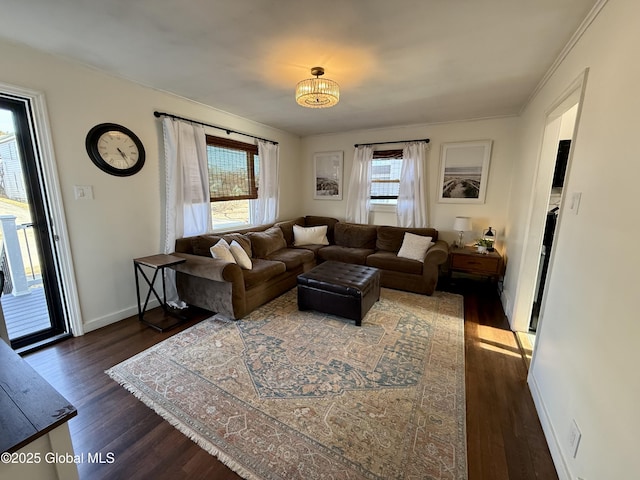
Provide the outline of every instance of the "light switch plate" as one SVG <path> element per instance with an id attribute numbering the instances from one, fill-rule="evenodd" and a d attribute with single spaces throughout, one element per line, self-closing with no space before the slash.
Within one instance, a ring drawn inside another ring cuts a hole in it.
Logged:
<path id="1" fill-rule="evenodd" d="M 92 186 L 74 185 L 74 190 L 75 200 L 89 200 L 93 199 L 93 190 Z"/>
<path id="2" fill-rule="evenodd" d="M 574 215 L 578 214 L 579 207 L 581 199 L 581 192 L 574 192 L 571 197 L 570 208 Z"/>
<path id="3" fill-rule="evenodd" d="M 575 420 L 572 420 L 571 428 L 570 429 L 568 441 L 572 457 L 574 458 L 576 457 L 581 438 L 581 432 Z"/>

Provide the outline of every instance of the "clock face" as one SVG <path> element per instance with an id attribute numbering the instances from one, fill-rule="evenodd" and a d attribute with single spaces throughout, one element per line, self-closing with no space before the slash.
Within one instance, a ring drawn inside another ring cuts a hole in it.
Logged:
<path id="1" fill-rule="evenodd" d="M 104 133 L 98 138 L 97 145 L 98 151 L 102 159 L 107 163 L 113 167 L 120 170 L 126 170 L 135 165 L 139 158 L 139 150 L 132 138 L 120 131 L 112 130 Z"/>
<path id="2" fill-rule="evenodd" d="M 107 173 L 118 176 L 128 176 L 138 172 L 143 167 L 145 156 L 144 147 L 137 136 L 131 131 L 120 125 L 107 123 L 98 125 L 92 128 L 86 137 L 86 145 L 87 151 L 94 164 Z"/>

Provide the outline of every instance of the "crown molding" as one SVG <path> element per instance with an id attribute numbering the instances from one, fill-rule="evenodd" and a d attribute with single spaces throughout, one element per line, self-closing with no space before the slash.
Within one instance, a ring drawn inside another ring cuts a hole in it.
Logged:
<path id="1" fill-rule="evenodd" d="M 530 95 L 518 114 L 521 116 L 526 109 L 537 95 L 547 83 L 568 55 L 602 10 L 609 0 L 598 0 L 575 32 L 535 88 Z"/>

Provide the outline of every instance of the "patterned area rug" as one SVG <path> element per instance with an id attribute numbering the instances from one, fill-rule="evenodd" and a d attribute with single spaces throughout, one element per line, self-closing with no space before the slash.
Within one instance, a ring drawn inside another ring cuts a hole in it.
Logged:
<path id="1" fill-rule="evenodd" d="M 107 373 L 170 423 L 246 479 L 466 479 L 463 297 L 438 291 L 431 297 L 382 288 L 381 298 L 364 318 L 361 328 L 336 316 L 298 311 L 295 288 L 237 322 L 212 317 L 109 369 Z"/>

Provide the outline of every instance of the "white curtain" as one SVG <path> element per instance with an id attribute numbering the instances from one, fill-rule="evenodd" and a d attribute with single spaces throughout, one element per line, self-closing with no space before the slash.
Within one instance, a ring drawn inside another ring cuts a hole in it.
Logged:
<path id="1" fill-rule="evenodd" d="M 355 151 L 347 197 L 346 219 L 350 222 L 366 224 L 369 222 L 370 202 L 371 176 L 371 165 L 373 157 L 373 150 L 372 146 L 358 146 Z"/>
<path id="2" fill-rule="evenodd" d="M 203 127 L 167 117 L 163 121 L 166 179 L 166 208 L 164 253 L 172 253 L 175 249 L 175 239 L 210 232 L 212 228 L 211 218 L 209 185 L 206 146 L 206 139 Z M 179 301 L 175 285 L 175 271 L 165 268 L 167 301 L 174 306 L 185 306 Z"/>
<path id="3" fill-rule="evenodd" d="M 258 199 L 251 201 L 250 220 L 252 224 L 257 225 L 272 223 L 276 220 L 278 213 L 278 179 L 279 149 L 278 145 L 270 142 L 258 140 L 259 170 Z"/>
<path id="4" fill-rule="evenodd" d="M 405 145 L 403 152 L 403 160 L 400 179 L 399 192 L 397 203 L 397 222 L 399 227 L 427 227 L 428 223 L 426 189 L 427 182 L 426 173 L 426 152 L 429 145 L 425 142 L 412 142 Z"/>

